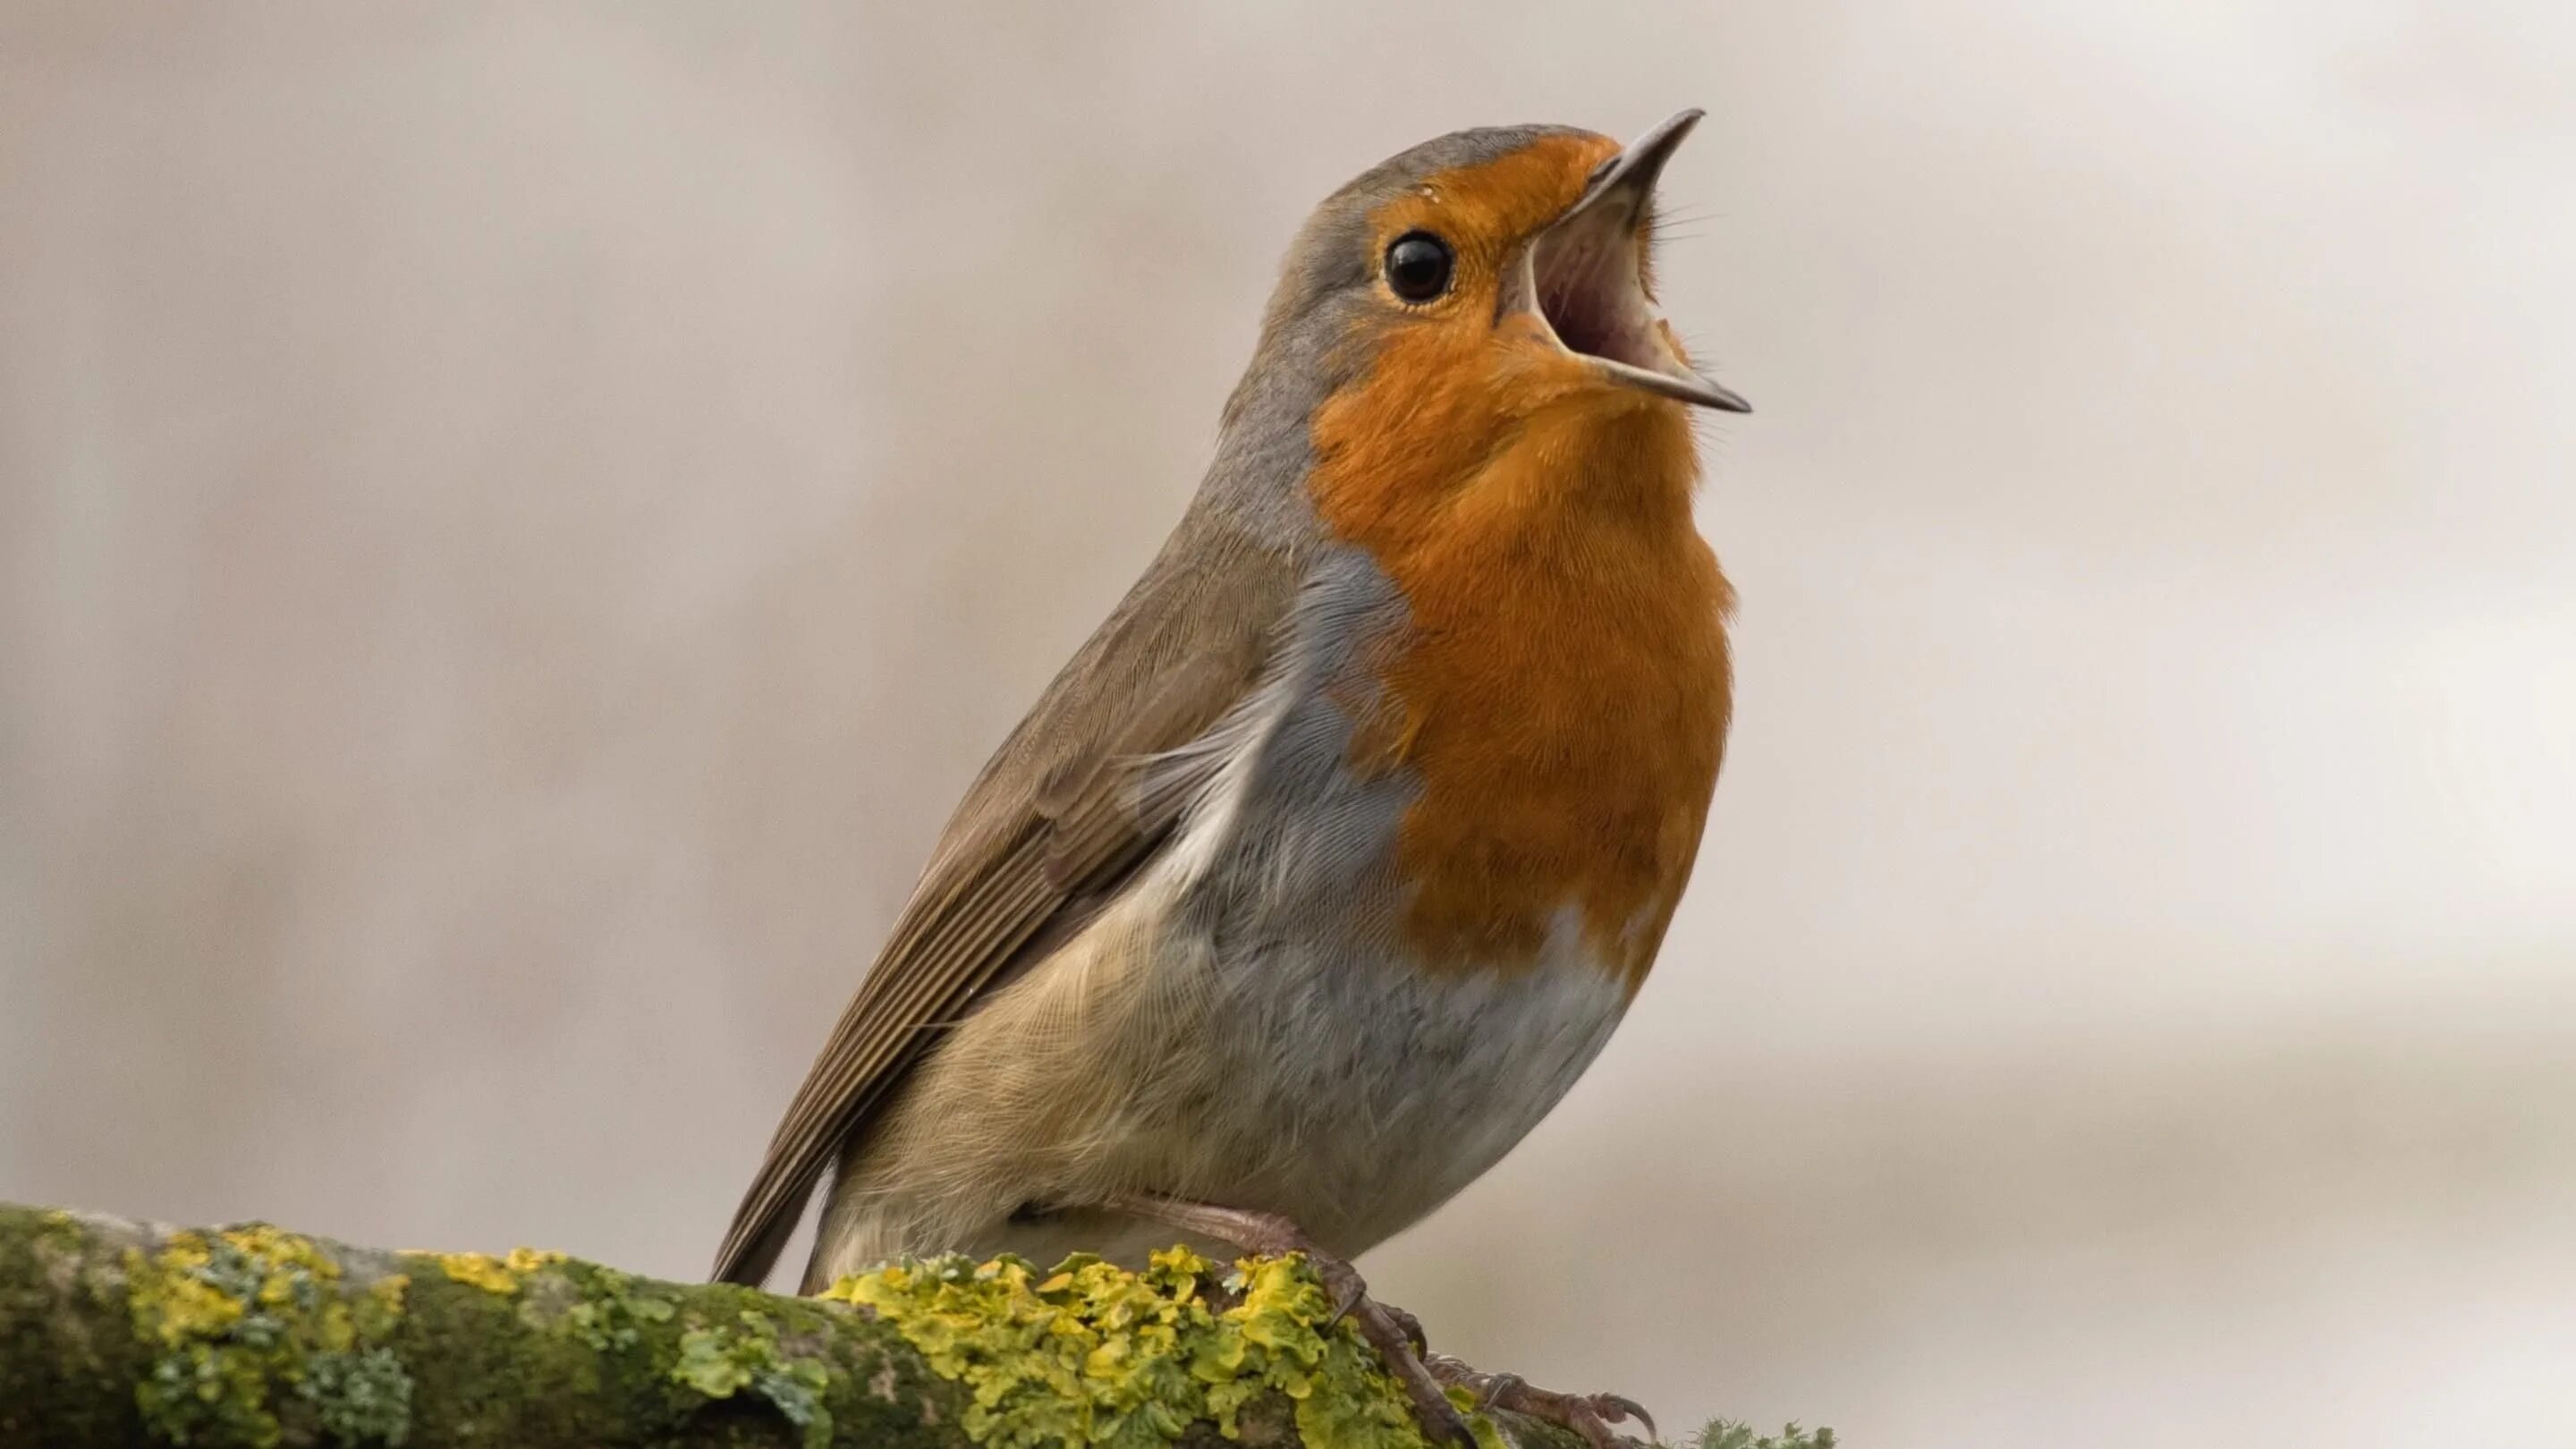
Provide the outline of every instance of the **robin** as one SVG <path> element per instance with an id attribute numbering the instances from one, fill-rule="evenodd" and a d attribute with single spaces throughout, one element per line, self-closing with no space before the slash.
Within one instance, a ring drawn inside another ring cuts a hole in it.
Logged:
<path id="1" fill-rule="evenodd" d="M 1213 1254 L 1305 1252 L 1438 1434 L 1465 1435 L 1439 1384 L 1457 1380 L 1608 1441 L 1604 1422 L 1643 1412 L 1616 1396 L 1553 1395 L 1422 1353 L 1418 1325 L 1368 1297 L 1349 1259 L 1414 1223 L 1494 1165 L 1550 1110 L 1603 1047 L 1647 975 L 1692 867 L 1729 728 L 1731 589 L 1692 520 L 1698 465 L 1690 408 L 1750 409 L 1695 370 L 1654 300 L 1650 262 L 1657 176 L 1702 113 L 1685 110 L 1631 145 L 1562 126 L 1465 130 L 1410 148 L 1325 199 L 1294 242 L 1198 493 L 1152 565 L 1041 697 L 965 794 L 898 921 L 787 1112 L 716 1259 L 716 1278 L 761 1282 L 827 1166 L 833 1170 L 803 1291 L 900 1254 L 1094 1251 L 1130 1263 L 1179 1237 Z"/>

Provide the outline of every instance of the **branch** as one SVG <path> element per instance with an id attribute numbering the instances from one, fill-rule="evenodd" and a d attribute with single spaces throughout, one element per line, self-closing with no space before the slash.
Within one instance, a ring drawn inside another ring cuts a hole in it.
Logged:
<path id="1" fill-rule="evenodd" d="M 0 1445 L 437 1446 L 883 1446 L 887 1449 L 1031 1449 L 1052 1444 L 1209 1449 L 1221 1443 L 1423 1449 L 1405 1401 L 1296 1260 L 1249 1260 L 1230 1273 L 1177 1249 L 1140 1274 L 1079 1258 L 1048 1272 L 1009 1258 L 976 1268 L 960 1258 L 897 1266 L 843 1281 L 826 1299 L 789 1299 L 735 1286 L 665 1283 L 527 1248 L 501 1256 L 363 1250 L 258 1224 L 201 1231 L 0 1204 Z M 1531 1420 L 1478 1415 L 1483 1449 L 1499 1449 L 1498 1430 L 1531 1449 L 1573 1449 L 1578 1440 Z"/>

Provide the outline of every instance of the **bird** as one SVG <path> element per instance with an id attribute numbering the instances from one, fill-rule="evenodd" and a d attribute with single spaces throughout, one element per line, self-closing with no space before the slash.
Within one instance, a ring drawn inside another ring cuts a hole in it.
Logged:
<path id="1" fill-rule="evenodd" d="M 899 1255 L 1016 1253 L 1043 1264 L 1080 1249 L 1132 1264 L 1177 1238 L 1212 1254 L 1304 1252 L 1434 1432 L 1466 1441 L 1441 1385 L 1455 1381 L 1608 1442 L 1606 1424 L 1644 1411 L 1618 1395 L 1556 1395 L 1428 1353 L 1417 1321 L 1372 1299 L 1349 1260 L 1416 1222 L 1491 1168 L 1551 1110 L 1602 1049 L 1648 975 L 1698 854 L 1732 717 L 1731 587 L 1693 518 L 1700 468 L 1695 409 L 1751 411 L 1694 366 L 1654 295 L 1658 179 L 1703 112 L 1686 109 L 1630 143 L 1560 124 L 1463 129 L 1403 150 L 1332 192 L 1295 235 L 1197 491 L 1151 563 L 966 790 L 893 927 L 778 1127 L 714 1261 L 715 1279 L 760 1284 L 829 1172 L 802 1292 Z"/>

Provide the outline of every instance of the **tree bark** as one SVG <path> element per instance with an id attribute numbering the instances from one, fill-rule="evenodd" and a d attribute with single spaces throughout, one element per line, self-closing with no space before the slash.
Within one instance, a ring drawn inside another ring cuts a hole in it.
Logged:
<path id="1" fill-rule="evenodd" d="M 1255 1260 L 1227 1268 L 1175 1251 L 1141 1274 L 1078 1258 L 1051 1270 L 1006 1259 L 979 1267 L 954 1258 L 892 1267 L 841 1283 L 837 1301 L 780 1297 L 736 1286 L 658 1282 L 549 1253 L 401 1253 L 347 1246 L 259 1225 L 198 1230 L 0 1204 L 0 1446 L 477 1446 L 548 1449 L 633 1445 L 1032 1449 L 1047 1444 L 1212 1448 L 1222 1443 L 1326 1449 L 1421 1449 L 1408 1407 L 1300 1263 Z M 1562 1430 L 1506 1415 L 1474 1415 L 1480 1442 L 1497 1449 L 1499 1434 L 1528 1449 L 1578 1449 Z"/>

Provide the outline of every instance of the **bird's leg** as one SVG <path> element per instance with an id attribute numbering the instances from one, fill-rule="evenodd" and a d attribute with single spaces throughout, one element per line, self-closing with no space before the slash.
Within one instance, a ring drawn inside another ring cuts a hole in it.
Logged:
<path id="1" fill-rule="evenodd" d="M 1426 1434 L 1470 1447 L 1474 1442 L 1464 1422 L 1425 1363 L 1421 1327 L 1413 1316 L 1380 1304 L 1368 1295 L 1364 1280 L 1346 1260 L 1322 1250 L 1291 1220 L 1276 1214 L 1230 1208 L 1150 1194 L 1132 1194 L 1111 1200 L 1107 1207 L 1197 1235 L 1221 1239 L 1255 1255 L 1302 1254 L 1332 1297 L 1337 1315 L 1350 1318 L 1409 1397 Z"/>
<path id="2" fill-rule="evenodd" d="M 1428 1353 L 1425 1365 L 1437 1381 L 1466 1388 L 1476 1395 L 1480 1404 L 1522 1414 L 1562 1426 L 1582 1436 L 1595 1449 L 1613 1449 L 1619 1439 L 1608 1425 L 1634 1418 L 1643 1425 L 1650 1441 L 1659 1442 L 1652 1416 L 1637 1402 L 1615 1394 L 1578 1395 L 1538 1389 L 1514 1374 L 1478 1372 L 1454 1357 Z"/>

